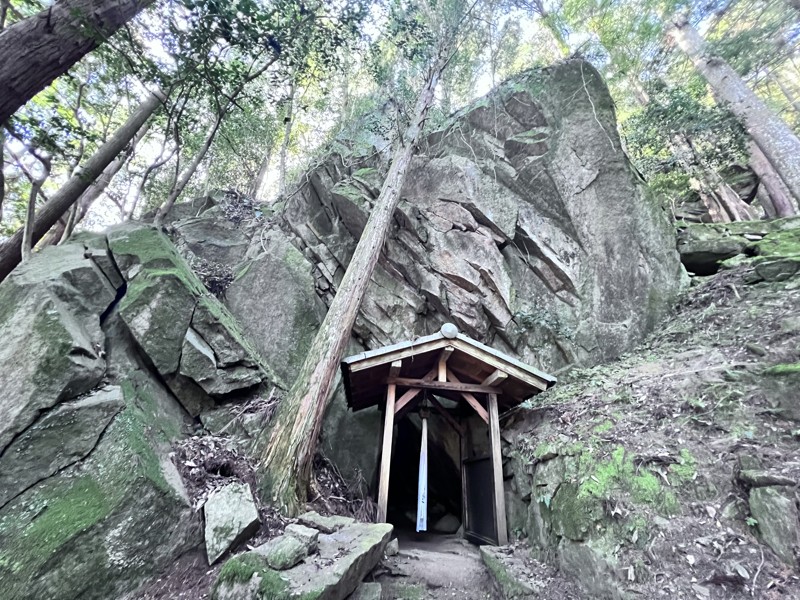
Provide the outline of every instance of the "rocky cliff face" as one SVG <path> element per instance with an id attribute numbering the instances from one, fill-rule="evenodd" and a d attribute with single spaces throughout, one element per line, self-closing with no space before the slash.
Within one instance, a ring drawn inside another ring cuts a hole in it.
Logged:
<path id="1" fill-rule="evenodd" d="M 122 597 L 202 543 L 202 523 L 190 504 L 177 470 L 169 457 L 172 444 L 187 435 L 191 416 L 233 393 L 251 390 L 271 380 L 268 372 L 252 352 L 225 308 L 207 292 L 164 235 L 148 227 L 126 226 L 102 236 L 89 236 L 63 247 L 50 247 L 16 269 L 0 286 L 0 391 L 0 578 L 4 600 L 29 598 L 98 599 Z"/>
<path id="2" fill-rule="evenodd" d="M 597 73 L 583 61 L 573 61 L 519 77 L 453 117 L 449 126 L 428 136 L 408 176 L 392 232 L 357 323 L 354 337 L 364 347 L 376 347 L 436 331 L 444 321 L 453 321 L 468 335 L 551 371 L 572 363 L 588 364 L 614 357 L 643 337 L 666 312 L 676 296 L 681 279 L 673 232 L 664 214 L 648 196 L 620 147 L 611 98 Z M 384 163 L 378 158 L 334 156 L 305 175 L 298 190 L 288 200 L 265 247 L 271 256 L 281 252 L 277 238 L 286 236 L 303 257 L 286 255 L 286 260 L 312 269 L 316 295 L 329 304 L 379 191 Z M 257 276 L 254 271 L 230 291 L 236 305 L 239 287 L 246 289 Z M 273 275 L 261 265 L 262 279 Z"/>
<path id="3" fill-rule="evenodd" d="M 186 426 L 230 421 L 210 416 L 209 410 L 267 388 L 288 389 L 342 277 L 378 192 L 386 165 L 380 153 L 361 158 L 342 151 L 310 170 L 284 203 L 266 208 L 234 196 L 204 198 L 174 207 L 166 235 L 147 226 L 129 225 L 38 254 L 0 284 L 0 364 L 17 366 L 0 372 L 0 574 L 5 598 L 121 598 L 183 554 L 202 545 L 201 516 L 193 510 L 169 455 L 171 444 L 189 434 Z M 451 320 L 470 336 L 550 371 L 571 364 L 589 365 L 614 357 L 638 343 L 668 310 L 679 292 L 683 273 L 667 219 L 646 194 L 620 147 L 610 96 L 596 72 L 583 61 L 574 61 L 524 75 L 454 116 L 446 127 L 428 136 L 413 164 L 391 232 L 357 321 L 351 348 L 371 348 L 430 333 Z M 371 481 L 377 456 L 378 414 L 367 411 L 349 415 L 339 392 L 325 420 L 323 448 L 348 479 Z M 224 291 L 224 305 L 208 291 Z M 263 421 L 250 427 L 259 436 Z"/>

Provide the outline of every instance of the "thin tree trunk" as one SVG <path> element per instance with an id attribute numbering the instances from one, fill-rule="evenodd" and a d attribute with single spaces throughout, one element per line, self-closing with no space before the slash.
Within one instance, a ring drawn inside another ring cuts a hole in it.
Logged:
<path id="1" fill-rule="evenodd" d="M 33 247 L 36 243 L 33 239 L 33 231 L 35 222 L 36 202 L 40 191 L 43 185 L 50 173 L 51 163 L 49 157 L 37 157 L 43 168 L 41 176 L 35 177 L 31 184 L 30 192 L 26 210 L 26 215 L 22 233 L 21 261 L 24 262 L 31 258 Z"/>
<path id="2" fill-rule="evenodd" d="M 0 32 L 0 123 L 4 122 L 18 109 L 59 76 L 65 73 L 78 61 L 116 31 L 154 0 L 58 0 L 38 14 L 17 22 Z"/>
<path id="3" fill-rule="evenodd" d="M 5 188 L 4 163 L 5 133 L 5 129 L 0 125 L 0 223 L 2 223 L 3 215 L 3 204 L 5 196 Z"/>
<path id="4" fill-rule="evenodd" d="M 750 156 L 749 164 L 760 180 L 760 185 L 768 195 L 774 210 L 775 216 L 780 217 L 785 217 L 797 214 L 796 210 L 789 191 L 757 144 L 751 141 L 748 145 Z"/>
<path id="5" fill-rule="evenodd" d="M 288 150 L 293 124 L 293 118 L 295 94 L 295 85 L 293 80 L 290 84 L 289 96 L 286 102 L 286 111 L 284 117 L 284 135 L 280 150 L 279 161 L 279 195 L 284 196 L 286 188 Z"/>
<path id="6" fill-rule="evenodd" d="M 166 216 L 170 211 L 203 160 L 215 138 L 218 130 L 226 112 L 226 109 L 221 109 L 218 113 L 212 125 L 209 129 L 203 144 L 189 165 L 185 168 L 176 181 L 171 190 L 167 199 L 157 211 L 154 221 L 157 226 L 161 226 Z"/>
<path id="7" fill-rule="evenodd" d="M 718 102 L 729 105 L 731 111 L 740 119 L 753 140 L 759 147 L 796 200 L 800 198 L 800 140 L 782 120 L 767 107 L 765 103 L 752 92 L 740 76 L 722 58 L 710 55 L 704 41 L 696 30 L 682 16 L 674 20 L 672 34 L 678 45 L 687 55 L 709 84 Z"/>
<path id="8" fill-rule="evenodd" d="M 261 460 L 262 484 L 276 505 L 292 513 L 306 500 L 313 458 L 336 370 L 350 338 L 353 325 L 387 235 L 415 147 L 423 129 L 427 114 L 434 98 L 434 92 L 448 60 L 446 48 L 440 48 L 439 55 L 431 67 L 417 101 L 413 120 L 406 131 L 405 139 L 398 145 L 380 194 L 372 210 L 341 284 L 332 302 L 324 321 L 313 342 L 298 376 L 288 395 L 279 406 L 276 422 Z"/>
<path id="9" fill-rule="evenodd" d="M 800 113 L 800 101 L 794 93 L 781 81 L 780 77 L 772 73 L 766 76 L 768 80 L 775 82 L 778 87 L 784 96 L 791 105 L 795 112 Z"/>
<path id="10" fill-rule="evenodd" d="M 33 227 L 31 243 L 36 244 L 42 237 L 81 196 L 91 184 L 115 158 L 124 150 L 144 124 L 161 105 L 162 99 L 152 92 L 148 97 L 131 115 L 128 119 L 92 156 L 85 164 L 80 174 L 74 176 L 45 203 Z M 23 231 L 19 230 L 0 247 L 0 282 L 20 263 Z"/>
<path id="11" fill-rule="evenodd" d="M 249 190 L 250 197 L 257 200 L 261 200 L 262 194 L 272 155 L 272 147 L 267 148 L 267 152 L 260 166 L 258 173 L 251 183 Z"/>
<path id="12" fill-rule="evenodd" d="M 48 245 L 64 244 L 70 238 L 75 228 L 84 218 L 93 204 L 105 191 L 113 179 L 131 157 L 137 145 L 146 134 L 150 126 L 150 122 L 147 122 L 136 135 L 124 154 L 117 157 L 102 173 L 81 196 L 70 210 L 66 220 L 62 218 L 46 235 L 41 244 Z"/>

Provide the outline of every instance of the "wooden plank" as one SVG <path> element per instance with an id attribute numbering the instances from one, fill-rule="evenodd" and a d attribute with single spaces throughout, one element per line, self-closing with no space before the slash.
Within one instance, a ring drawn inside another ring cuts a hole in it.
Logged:
<path id="1" fill-rule="evenodd" d="M 466 433 L 460 437 L 460 447 L 461 471 L 462 493 L 462 525 L 465 532 L 469 529 L 468 516 L 467 486 L 465 462 L 467 458 L 467 446 L 468 440 Z"/>
<path id="2" fill-rule="evenodd" d="M 384 418 L 384 425 L 382 451 L 380 472 L 378 502 L 378 522 L 385 522 L 387 514 L 390 470 L 395 407 L 396 385 L 390 384 L 387 390 L 387 397 L 386 408 Z"/>
<path id="3" fill-rule="evenodd" d="M 410 345 L 394 352 L 364 359 L 358 362 L 354 362 L 350 364 L 350 372 L 353 373 L 398 360 L 402 360 L 412 356 L 432 351 L 443 347 L 450 340 L 439 339 L 417 345 Z"/>
<path id="4" fill-rule="evenodd" d="M 461 396 L 473 407 L 481 418 L 488 424 L 489 422 L 489 416 L 487 412 L 476 398 L 472 394 L 465 392 L 461 392 Z M 449 368 L 447 371 L 448 379 L 456 383 L 461 383 Z"/>
<path id="5" fill-rule="evenodd" d="M 492 386 L 498 383 L 502 383 L 509 375 L 502 370 L 498 369 L 491 374 L 482 381 L 481 385 L 486 386 Z"/>
<path id="6" fill-rule="evenodd" d="M 390 368 L 390 378 L 394 378 L 399 376 L 402 365 L 402 360 L 397 360 L 392 362 Z"/>
<path id="7" fill-rule="evenodd" d="M 504 371 L 509 375 L 526 383 L 531 386 L 543 391 L 547 389 L 548 385 L 546 381 L 529 373 L 502 359 L 471 344 L 459 339 L 451 340 L 456 349 L 477 359 L 490 366 Z"/>
<path id="8" fill-rule="evenodd" d="M 399 412 L 421 392 L 420 388 L 415 389 L 411 389 L 404 393 L 397 402 L 395 408 L 395 413 Z M 430 371 L 423 377 L 422 381 L 430 382 L 438 375 L 438 367 Z"/>
<path id="9" fill-rule="evenodd" d="M 438 381 L 442 382 L 446 382 L 446 364 L 449 359 L 452 355 L 455 349 L 451 346 L 447 346 L 447 347 L 443 349 L 439 357 L 438 366 Z"/>
<path id="10" fill-rule="evenodd" d="M 497 396 L 491 393 L 488 397 L 489 413 L 490 418 L 489 422 L 492 464 L 494 487 L 494 500 L 497 535 L 499 545 L 508 545 L 508 539 L 503 481 L 501 445 Z"/>
<path id="11" fill-rule="evenodd" d="M 459 433 L 462 437 L 464 435 L 464 431 L 460 424 L 456 421 L 454 417 L 442 406 L 438 399 L 430 395 L 428 399 L 429 399 L 433 405 L 453 429 Z"/>
<path id="12" fill-rule="evenodd" d="M 480 393 L 491 394 L 489 393 L 500 394 L 503 391 L 496 387 L 450 381 L 428 381 L 421 379 L 391 377 L 386 380 L 386 384 L 394 384 L 398 386 L 436 390 L 443 390 L 461 392 Z"/>

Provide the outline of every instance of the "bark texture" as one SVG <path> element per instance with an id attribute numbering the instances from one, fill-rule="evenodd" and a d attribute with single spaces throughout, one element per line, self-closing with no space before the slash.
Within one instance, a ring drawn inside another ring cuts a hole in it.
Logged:
<path id="1" fill-rule="evenodd" d="M 291 513 L 295 511 L 306 498 L 314 453 L 337 368 L 351 336 L 351 331 L 390 227 L 416 144 L 424 127 L 428 111 L 434 99 L 434 92 L 447 62 L 447 53 L 442 51 L 430 69 L 417 101 L 413 120 L 406 131 L 405 138 L 395 151 L 389 171 L 350 262 L 341 285 L 311 346 L 298 376 L 288 395 L 281 404 L 269 442 L 262 459 L 261 469 L 265 486 L 276 504 Z"/>
<path id="2" fill-rule="evenodd" d="M 17 22 L 0 32 L 0 123 L 4 122 L 17 110 L 58 77 L 68 71 L 71 66 L 96 47 L 154 0 L 59 0 L 36 15 Z"/>
<path id="3" fill-rule="evenodd" d="M 749 165 L 760 179 L 760 185 L 768 195 L 776 217 L 785 217 L 795 215 L 796 211 L 789 191 L 757 144 L 750 142 L 748 146 L 750 153 Z"/>
<path id="4" fill-rule="evenodd" d="M 717 100 L 726 105 L 742 122 L 748 132 L 795 198 L 800 198 L 800 162 L 797 157 L 800 156 L 800 140 L 782 119 L 769 109 L 766 105 L 746 84 L 736 71 L 721 58 L 710 54 L 703 39 L 685 18 L 679 17 L 674 19 L 672 34 L 679 47 L 684 51 L 709 84 Z"/>
<path id="5" fill-rule="evenodd" d="M 45 234 L 70 208 L 102 173 L 106 168 L 127 146 L 150 117 L 160 107 L 162 100 L 153 92 L 133 113 L 108 141 L 101 146 L 85 164 L 80 174 L 73 177 L 54 195 L 45 203 L 35 221 L 32 234 L 32 244 L 36 244 Z M 20 263 L 23 233 L 21 229 L 0 247 L 0 282 Z"/>

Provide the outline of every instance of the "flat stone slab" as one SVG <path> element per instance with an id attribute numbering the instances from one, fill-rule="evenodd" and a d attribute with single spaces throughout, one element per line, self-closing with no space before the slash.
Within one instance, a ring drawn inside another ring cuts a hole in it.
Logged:
<path id="1" fill-rule="evenodd" d="M 232 483 L 211 493 L 204 506 L 206 524 L 205 533 L 206 549 L 209 564 L 213 564 L 227 551 L 233 546 L 246 539 L 256 531 L 260 522 L 258 512 L 249 485 L 242 483 Z"/>
<path id="2" fill-rule="evenodd" d="M 335 515 L 331 516 L 323 516 L 314 511 L 311 511 L 298 516 L 298 522 L 305 526 L 316 529 L 323 533 L 330 534 L 344 527 L 355 523 L 355 520 L 349 517 Z"/>
<path id="3" fill-rule="evenodd" d="M 360 523 L 350 519 L 333 533 L 319 534 L 317 553 L 307 557 L 294 567 L 281 571 L 270 568 L 266 557 L 255 551 L 243 553 L 228 560 L 221 570 L 214 588 L 214 600 L 260 600 L 264 598 L 279 600 L 301 598 L 305 600 L 344 600 L 358 588 L 364 578 L 380 561 L 393 529 L 390 524 L 376 524 Z"/>
<path id="4" fill-rule="evenodd" d="M 349 598 L 349 600 L 381 600 L 382 594 L 382 587 L 380 583 L 374 582 L 363 582 Z"/>

